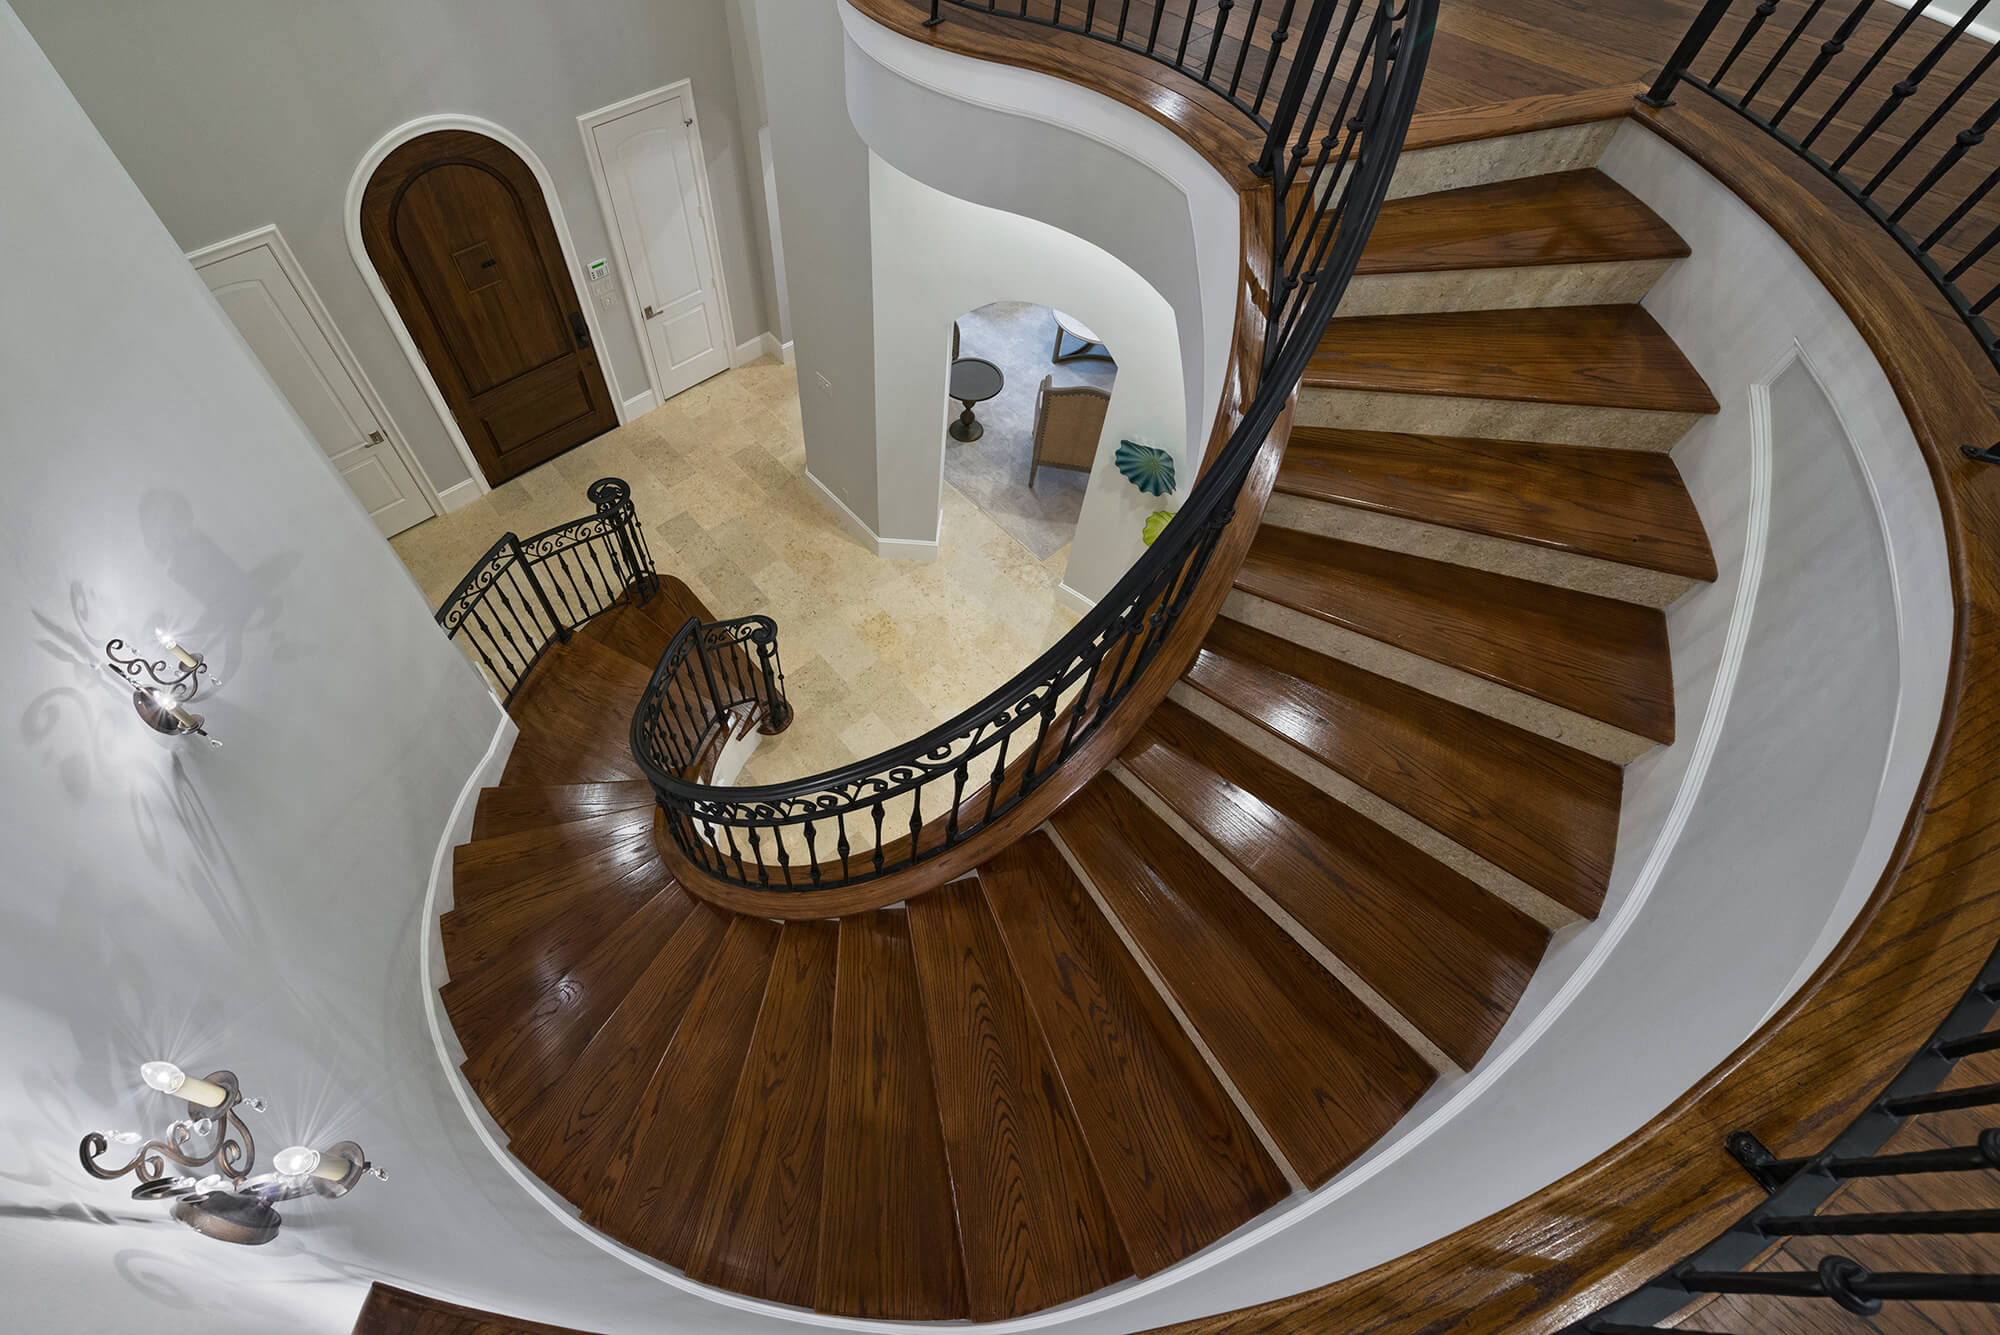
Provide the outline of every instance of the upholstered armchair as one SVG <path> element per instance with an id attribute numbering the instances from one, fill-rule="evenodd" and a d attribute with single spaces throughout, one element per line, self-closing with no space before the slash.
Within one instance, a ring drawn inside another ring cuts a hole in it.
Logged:
<path id="1" fill-rule="evenodd" d="M 1032 489 L 1037 471 L 1043 466 L 1089 470 L 1092 466 L 1108 408 L 1110 393 L 1090 386 L 1053 387 L 1053 376 L 1044 376 L 1038 391 L 1033 434 L 1033 446 L 1029 483 Z"/>

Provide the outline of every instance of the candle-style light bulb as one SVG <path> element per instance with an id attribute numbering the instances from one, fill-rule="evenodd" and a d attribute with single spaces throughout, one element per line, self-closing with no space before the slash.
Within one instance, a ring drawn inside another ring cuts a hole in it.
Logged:
<path id="1" fill-rule="evenodd" d="M 191 1103 L 206 1107 L 219 1107 L 228 1099 L 228 1091 L 219 1085 L 189 1076 L 173 1063 L 160 1059 L 141 1064 L 140 1075 L 145 1084 L 156 1091 L 181 1098 Z"/>
<path id="2" fill-rule="evenodd" d="M 172 632 L 162 628 L 155 631 L 156 637 L 163 648 L 176 657 L 184 669 L 192 670 L 200 664 L 200 656 L 188 650 L 182 646 Z"/>
<path id="3" fill-rule="evenodd" d="M 347 1178 L 353 1167 L 351 1160 L 338 1155 L 325 1154 L 306 1146 L 292 1146 L 277 1152 L 272 1161 L 275 1171 L 285 1177 L 296 1178 L 315 1177 L 325 1180 L 337 1182 Z"/>
<path id="4" fill-rule="evenodd" d="M 117 1144 L 130 1145 L 139 1143 L 143 1139 L 139 1133 L 126 1130 L 105 1130 L 96 1133 L 109 1144 Z"/>

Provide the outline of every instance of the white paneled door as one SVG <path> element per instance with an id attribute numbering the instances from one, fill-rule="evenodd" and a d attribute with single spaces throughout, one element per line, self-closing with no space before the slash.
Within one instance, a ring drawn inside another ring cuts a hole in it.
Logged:
<path id="1" fill-rule="evenodd" d="M 358 367 L 335 346 L 339 335 L 324 323 L 323 309 L 294 263 L 279 253 L 283 243 L 272 230 L 193 254 L 190 258 L 225 311 L 344 480 L 385 535 L 392 535 L 437 513 L 362 383 Z"/>
<path id="2" fill-rule="evenodd" d="M 628 111 L 589 124 L 588 131 L 599 163 L 627 276 L 640 316 L 656 386 L 663 401 L 732 365 L 715 261 L 691 99 L 684 86 Z"/>

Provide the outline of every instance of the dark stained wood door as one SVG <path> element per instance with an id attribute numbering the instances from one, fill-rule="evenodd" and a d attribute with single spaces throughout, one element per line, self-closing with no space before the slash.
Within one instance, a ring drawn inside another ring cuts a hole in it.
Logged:
<path id="1" fill-rule="evenodd" d="M 473 131 L 451 130 L 422 135 L 398 147 L 375 171 L 363 196 L 361 224 L 366 248 L 488 480 L 497 484 L 616 426 L 616 412 L 539 183 L 527 165 L 505 146 Z"/>

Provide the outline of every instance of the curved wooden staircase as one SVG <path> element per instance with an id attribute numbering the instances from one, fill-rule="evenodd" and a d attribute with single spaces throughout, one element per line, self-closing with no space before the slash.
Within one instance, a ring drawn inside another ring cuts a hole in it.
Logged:
<path id="1" fill-rule="evenodd" d="M 784 921 L 725 913 L 674 882 L 655 842 L 652 796 L 625 746 L 632 707 L 674 629 L 707 611 L 671 578 L 653 603 L 608 612 L 553 652 L 512 706 L 522 731 L 501 785 L 482 794 L 472 840 L 456 851 L 443 995 L 472 1084 L 524 1163 L 602 1232 L 709 1285 L 838 1315 L 935 1320 L 1021 1316 L 1172 1265 L 1339 1172 L 1393 1128 L 1440 1074 L 1472 1068 L 1499 1036 L 1556 928 L 1599 911 L 1612 869 L 1623 764 L 1675 735 L 1665 605 L 1716 571 L 1699 517 L 1666 450 L 1715 401 L 1638 299 L 1685 247 L 1659 219 L 1570 148 L 1551 161 L 1530 136 L 1455 147 L 1444 180 L 1416 152 L 1303 387 L 1276 492 L 1227 603 L 1176 688 L 1131 744 L 1047 823 L 960 879 L 899 905 L 836 919 Z"/>

